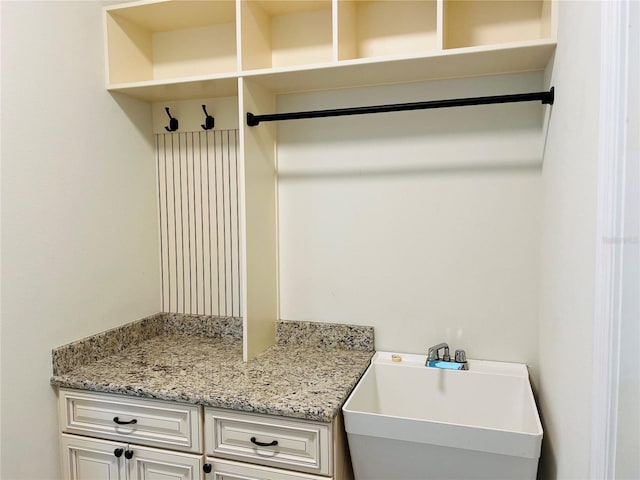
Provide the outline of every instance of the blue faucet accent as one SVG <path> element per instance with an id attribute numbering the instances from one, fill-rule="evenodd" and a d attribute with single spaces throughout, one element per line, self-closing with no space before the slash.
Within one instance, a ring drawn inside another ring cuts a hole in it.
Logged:
<path id="1" fill-rule="evenodd" d="M 442 360 L 438 360 L 430 361 L 427 360 L 425 366 L 435 368 L 445 369 L 458 370 L 466 370 L 467 368 L 466 363 L 446 362 Z"/>

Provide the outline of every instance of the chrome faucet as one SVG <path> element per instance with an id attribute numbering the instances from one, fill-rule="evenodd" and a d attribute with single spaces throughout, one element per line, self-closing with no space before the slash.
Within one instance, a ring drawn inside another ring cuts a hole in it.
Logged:
<path id="1" fill-rule="evenodd" d="M 444 349 L 444 354 L 442 360 L 447 362 L 450 361 L 449 347 L 447 343 L 441 343 L 436 345 L 429 348 L 428 350 L 427 361 L 433 361 L 440 360 L 439 354 L 439 350 Z"/>
<path id="2" fill-rule="evenodd" d="M 466 354 L 464 350 L 455 350 L 454 359 L 452 362 L 449 351 L 449 347 L 447 343 L 440 343 L 429 348 L 426 361 L 425 366 L 429 367 L 450 369 L 459 370 L 468 370 L 468 366 L 466 358 Z M 441 359 L 438 352 L 443 349 L 443 356 Z"/>

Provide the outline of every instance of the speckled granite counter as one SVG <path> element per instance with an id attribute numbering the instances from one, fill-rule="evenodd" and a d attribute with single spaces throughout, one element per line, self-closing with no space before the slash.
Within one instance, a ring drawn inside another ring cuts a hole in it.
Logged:
<path id="1" fill-rule="evenodd" d="M 321 324 L 306 322 L 278 322 L 276 329 L 276 344 L 246 364 L 242 360 L 242 341 L 238 334 L 238 322 L 233 319 L 207 319 L 203 317 L 178 318 L 174 315 L 160 314 L 141 321 L 142 331 L 123 332 L 117 329 L 57 349 L 53 351 L 54 374 L 50 382 L 56 386 L 184 402 L 251 412 L 288 416 L 324 422 L 331 421 L 369 364 L 373 353 L 373 329 L 369 327 Z"/>

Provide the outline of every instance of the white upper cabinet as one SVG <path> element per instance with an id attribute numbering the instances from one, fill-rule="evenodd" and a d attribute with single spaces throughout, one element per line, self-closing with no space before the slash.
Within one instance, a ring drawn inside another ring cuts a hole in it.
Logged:
<path id="1" fill-rule="evenodd" d="M 154 0 L 113 6 L 105 8 L 105 26 L 107 53 L 107 88 L 150 101 L 176 100 L 237 95 L 237 77 L 250 77 L 275 93 L 282 93 L 444 78 L 543 70 L 555 49 L 554 5 L 548 0 Z"/>

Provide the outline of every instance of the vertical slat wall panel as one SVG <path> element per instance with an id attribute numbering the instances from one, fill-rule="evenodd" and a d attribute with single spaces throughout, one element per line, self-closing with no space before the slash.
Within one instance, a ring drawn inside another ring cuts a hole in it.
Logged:
<path id="1" fill-rule="evenodd" d="M 241 278 L 239 224 L 238 129 L 156 134 L 155 139 L 158 179 L 158 203 L 160 227 L 162 308 L 164 312 L 241 317 L 241 309 Z"/>

